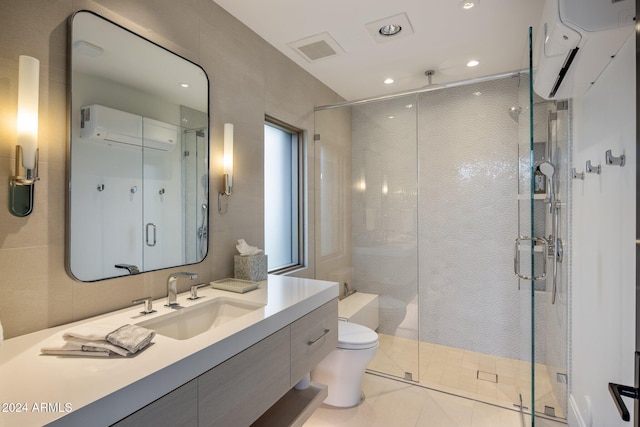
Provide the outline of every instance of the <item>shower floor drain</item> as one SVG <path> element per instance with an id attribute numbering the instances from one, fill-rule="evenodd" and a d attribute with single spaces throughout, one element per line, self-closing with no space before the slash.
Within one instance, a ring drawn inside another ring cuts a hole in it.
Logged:
<path id="1" fill-rule="evenodd" d="M 486 372 L 478 370 L 477 373 L 477 379 L 480 380 L 496 383 L 498 382 L 498 379 L 497 374 L 491 373 Z"/>

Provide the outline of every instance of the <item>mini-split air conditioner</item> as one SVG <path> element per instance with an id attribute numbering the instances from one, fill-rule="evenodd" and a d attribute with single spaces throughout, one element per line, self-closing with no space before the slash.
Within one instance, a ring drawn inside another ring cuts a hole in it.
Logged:
<path id="1" fill-rule="evenodd" d="M 535 45 L 534 62 L 534 89 L 537 94 L 546 99 L 561 99 L 577 97 L 585 94 L 615 56 L 625 42 L 634 32 L 635 0 L 545 0 L 541 24 L 536 30 L 537 34 Z"/>
<path id="2" fill-rule="evenodd" d="M 177 126 L 141 116 L 100 105 L 95 104 L 81 108 L 81 120 L 80 137 L 106 143 L 115 146 L 122 144 L 139 147 L 149 148 L 161 151 L 171 151 L 177 144 L 179 135 Z"/>

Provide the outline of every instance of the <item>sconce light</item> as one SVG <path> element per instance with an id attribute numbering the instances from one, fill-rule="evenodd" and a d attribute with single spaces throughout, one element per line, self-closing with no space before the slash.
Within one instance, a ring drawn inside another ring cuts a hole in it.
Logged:
<path id="1" fill-rule="evenodd" d="M 229 123 L 224 123 L 224 140 L 223 183 L 223 191 L 218 193 L 218 210 L 220 214 L 225 214 L 227 209 L 222 210 L 222 198 L 225 196 L 229 196 L 232 194 L 233 178 L 233 124 Z"/>
<path id="2" fill-rule="evenodd" d="M 17 140 L 15 160 L 15 175 L 10 177 L 9 184 L 9 209 L 12 214 L 19 217 L 26 217 L 33 211 L 34 185 L 38 179 L 38 146 L 37 142 L 38 130 L 39 70 L 39 60 L 32 57 L 21 55 L 19 60 L 18 102 L 17 123 Z"/>

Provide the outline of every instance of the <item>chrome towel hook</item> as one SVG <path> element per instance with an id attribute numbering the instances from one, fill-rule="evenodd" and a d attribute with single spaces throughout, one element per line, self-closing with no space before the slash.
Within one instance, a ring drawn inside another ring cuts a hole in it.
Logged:
<path id="1" fill-rule="evenodd" d="M 585 169 L 586 173 L 593 173 L 600 174 L 601 172 L 601 165 L 595 166 L 597 167 L 592 166 L 591 161 L 592 160 L 587 160 L 586 163 Z"/>
<path id="2" fill-rule="evenodd" d="M 577 172 L 576 168 L 572 168 L 571 171 L 571 176 L 573 179 L 577 179 L 584 180 L 585 176 L 585 173 L 583 172 Z"/>
<path id="3" fill-rule="evenodd" d="M 611 165 L 623 167 L 625 166 L 626 155 L 622 154 L 618 157 L 613 156 L 612 154 L 612 150 L 607 150 L 605 154 L 605 159 L 607 165 Z"/>

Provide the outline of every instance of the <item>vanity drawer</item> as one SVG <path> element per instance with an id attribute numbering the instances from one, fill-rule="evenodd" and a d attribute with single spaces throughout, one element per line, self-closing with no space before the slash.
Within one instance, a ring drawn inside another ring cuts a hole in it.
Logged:
<path id="1" fill-rule="evenodd" d="M 309 372 L 328 354 L 337 347 L 338 339 L 338 300 L 334 299 L 291 324 L 291 385 L 295 385 L 303 376 Z"/>
<path id="2" fill-rule="evenodd" d="M 127 417 L 112 425 L 112 427 L 153 427 L 162 425 L 171 426 L 198 427 L 198 421 L 197 380 L 192 380 Z"/>
<path id="3" fill-rule="evenodd" d="M 199 426 L 248 426 L 257 419 L 285 394 L 290 389 L 290 355 L 289 351 L 290 337 L 290 328 L 287 326 L 198 377 L 198 410 Z"/>

